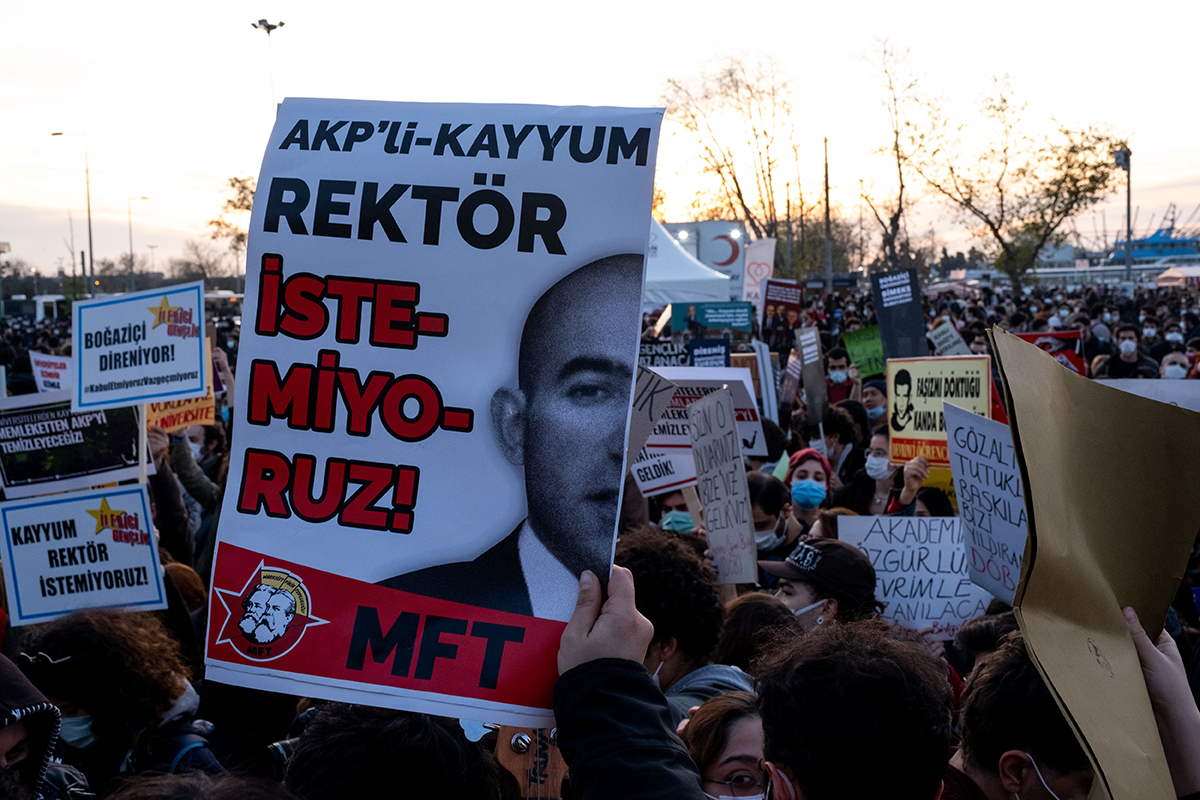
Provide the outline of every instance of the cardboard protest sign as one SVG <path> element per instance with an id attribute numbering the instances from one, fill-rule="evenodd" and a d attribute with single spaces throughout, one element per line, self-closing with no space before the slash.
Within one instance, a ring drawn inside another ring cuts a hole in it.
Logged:
<path id="1" fill-rule="evenodd" d="M 858 366 L 862 377 L 866 379 L 883 375 L 886 368 L 886 363 L 883 357 L 882 343 L 878 326 L 871 326 L 855 331 L 843 332 L 841 337 L 850 358 L 850 362 Z"/>
<path id="2" fill-rule="evenodd" d="M 82 608 L 119 607 L 134 610 L 166 609 L 167 603 L 145 485 L 138 485 L 38 498 L 15 500 L 0 504 L 0 518 L 4 539 L 4 577 L 12 625 L 17 626 L 48 621 Z"/>
<path id="3" fill-rule="evenodd" d="M 658 422 L 669 406 L 676 392 L 676 386 L 653 371 L 639 365 L 633 399 L 629 428 L 625 464 L 632 465 Z"/>
<path id="4" fill-rule="evenodd" d="M 1026 515 L 1022 485 L 1008 427 L 946 402 L 944 406 L 950 456 L 957 489 L 958 509 L 962 522 L 971 580 L 1008 604 L 1012 604 L 1019 579 L 1026 538 Z"/>
<path id="5" fill-rule="evenodd" d="M 949 468 L 951 464 L 946 444 L 946 428 L 942 401 L 948 400 L 974 413 L 987 417 L 991 407 L 991 381 L 990 360 L 988 356 L 945 356 L 908 359 L 889 359 L 887 363 L 888 403 L 887 409 L 890 428 L 890 460 L 894 463 L 902 463 L 919 456 L 926 457 L 931 467 Z"/>
<path id="6" fill-rule="evenodd" d="M 664 368 L 656 369 L 657 374 L 677 385 L 676 393 L 631 469 L 639 489 L 645 497 L 696 485 L 696 479 L 687 414 L 687 407 L 700 399 L 727 386 L 732 394 L 741 447 L 744 455 L 766 456 L 767 452 L 764 432 L 754 397 L 754 391 L 749 370 L 737 368 Z"/>
<path id="7" fill-rule="evenodd" d="M 926 329 L 917 274 L 915 268 L 893 273 L 871 273 L 871 279 L 874 304 L 882 341 L 884 360 L 927 356 Z"/>
<path id="8" fill-rule="evenodd" d="M 725 339 L 690 339 L 687 345 L 689 366 L 698 367 L 730 367 L 730 342 Z"/>
<path id="9" fill-rule="evenodd" d="M 420 104 L 290 99 L 281 104 L 264 158 L 248 241 L 249 271 L 238 363 L 233 447 L 215 560 L 206 662 L 209 678 L 313 696 L 526 726 L 548 721 L 558 639 L 574 605 L 580 572 L 609 573 L 622 490 L 630 404 L 638 358 L 644 266 L 660 111 L 607 108 Z"/>
<path id="10" fill-rule="evenodd" d="M 1103 380 L 1105 386 L 1115 388 L 1142 397 L 1200 413 L 1200 382 L 1184 380 L 1110 379 Z"/>
<path id="11" fill-rule="evenodd" d="M 1076 330 L 1057 330 L 1032 333 L 1020 333 L 1012 334 L 1021 339 L 1032 343 L 1041 349 L 1049 353 L 1062 365 L 1081 375 L 1088 375 L 1083 353 L 1082 331 Z"/>
<path id="12" fill-rule="evenodd" d="M 644 367 L 688 366 L 689 353 L 687 345 L 680 342 L 666 341 L 664 342 L 644 342 L 640 343 L 639 364 Z"/>
<path id="13" fill-rule="evenodd" d="M 934 346 L 937 355 L 970 355 L 971 351 L 953 323 L 945 321 L 926 336 Z"/>
<path id="14" fill-rule="evenodd" d="M 130 407 L 82 412 L 72 412 L 69 390 L 60 392 L 17 396 L 0 402 L 0 483 L 8 500 L 87 488 L 138 477 L 138 452 L 139 430 L 135 410 Z"/>
<path id="15" fill-rule="evenodd" d="M 993 331 L 992 338 L 1007 401 L 1014 448 L 1024 484 L 1028 534 L 1021 581 L 1015 596 L 1016 612 L 1029 652 L 1097 772 L 1092 794 L 1122 800 L 1175 797 L 1140 665 L 1120 609 L 1130 605 L 1137 611 L 1152 641 L 1157 637 L 1186 566 L 1200 522 L 1200 420 L 1194 412 L 1137 397 L 1061 368 L 1051 355 L 1014 337 Z M 1125 463 L 1120 479 L 1114 479 L 1113 463 Z M 1103 435 L 1096 435 L 1097 420 L 1103 420 Z"/>
<path id="16" fill-rule="evenodd" d="M 796 350 L 800 355 L 802 363 L 801 376 L 809 423 L 819 423 L 824 417 L 828 409 L 828 390 L 818 328 L 813 326 L 796 330 Z"/>
<path id="17" fill-rule="evenodd" d="M 73 359 L 68 356 L 49 355 L 30 351 L 29 355 L 35 381 L 39 392 L 69 391 L 73 388 Z"/>
<path id="18" fill-rule="evenodd" d="M 869 558 L 876 572 L 876 598 L 885 604 L 883 619 L 916 629 L 932 627 L 931 638 L 951 640 L 965 621 L 985 613 L 992 595 L 970 581 L 962 530 L 957 517 L 935 517 L 841 516 L 838 523 L 839 539 L 860 548 Z"/>
<path id="19" fill-rule="evenodd" d="M 697 491 L 703 507 L 707 541 L 722 584 L 749 583 L 756 579 L 756 551 L 752 513 L 745 467 L 741 451 L 732 395 L 727 389 L 720 389 L 689 405 L 687 412 L 697 481 Z"/>
<path id="20" fill-rule="evenodd" d="M 745 267 L 743 279 L 742 299 L 752 303 L 756 318 L 761 308 L 761 294 L 763 282 L 771 278 L 774 270 L 774 260 L 777 240 L 769 236 L 750 243 L 745 247 Z"/>
<path id="21" fill-rule="evenodd" d="M 803 305 L 803 288 L 793 280 L 777 279 L 769 279 L 763 284 L 760 323 L 761 338 L 776 352 L 785 352 L 793 343 L 793 329 L 799 326 Z"/>
<path id="22" fill-rule="evenodd" d="M 193 425 L 214 425 L 216 421 L 216 385 L 212 368 L 211 349 L 211 341 L 206 339 L 206 351 L 205 368 L 208 373 L 208 390 L 205 396 L 187 399 L 146 404 L 146 426 L 159 426 L 169 433 L 185 429 Z"/>

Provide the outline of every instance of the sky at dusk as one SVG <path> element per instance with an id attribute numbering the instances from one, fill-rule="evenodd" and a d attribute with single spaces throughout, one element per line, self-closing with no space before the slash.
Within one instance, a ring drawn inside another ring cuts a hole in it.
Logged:
<path id="1" fill-rule="evenodd" d="M 451 102 L 495 102 L 639 106 L 660 105 L 666 78 L 690 76 L 727 53 L 774 55 L 793 78 L 802 183 L 815 188 L 821 180 L 821 138 L 828 137 L 833 201 L 857 217 L 859 179 L 885 189 L 888 163 L 873 153 L 888 140 L 880 79 L 869 62 L 881 38 L 910 53 L 909 64 L 928 92 L 968 119 L 993 76 L 1007 74 L 1031 126 L 1103 124 L 1130 139 L 1133 155 L 1133 190 L 1141 227 L 1176 202 L 1182 222 L 1200 203 L 1200 106 L 1190 96 L 1195 31 L 1200 27 L 1200 3 L 1169 2 L 1117 11 L 1051 0 L 984 6 L 945 2 L 824 4 L 784 2 L 612 2 L 590 5 L 541 2 L 422 4 L 279 2 L 137 3 L 137 2 L 6 3 L 0 10 L 0 90 L 0 242 L 45 274 L 70 266 L 68 212 L 74 217 L 74 251 L 87 249 L 83 133 L 89 159 L 96 259 L 117 257 L 128 249 L 130 211 L 135 252 L 163 269 L 220 209 L 228 177 L 256 174 L 273 115 L 272 76 L 275 100 L 296 96 Z M 663 136 L 658 183 L 666 191 L 668 219 L 679 219 L 693 192 L 695 166 L 681 136 Z M 966 246 L 961 227 L 931 199 L 920 202 L 913 226 L 934 229 L 950 248 Z M 1110 238 L 1124 216 L 1124 189 L 1102 206 Z M 287 23 L 270 38 L 249 24 L 262 17 Z M 1076 222 L 1088 237 L 1101 217 L 1088 212 Z"/>

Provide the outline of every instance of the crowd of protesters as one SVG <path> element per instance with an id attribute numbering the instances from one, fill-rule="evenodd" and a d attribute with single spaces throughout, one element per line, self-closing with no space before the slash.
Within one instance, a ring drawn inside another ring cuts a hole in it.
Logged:
<path id="1" fill-rule="evenodd" d="M 921 799 L 1085 798 L 1094 780 L 1091 764 L 1030 657 L 1012 610 L 997 600 L 948 643 L 882 620 L 874 570 L 864 553 L 838 538 L 838 518 L 848 515 L 954 515 L 948 496 L 930 485 L 925 459 L 891 465 L 885 419 L 887 385 L 859 374 L 839 336 L 875 321 L 870 297 L 845 294 L 814 301 L 799 318 L 762 332 L 786 356 L 793 327 L 812 323 L 821 328 L 831 406 L 822 420 L 810 419 L 801 398 L 764 425 L 769 455 L 747 466 L 759 567 L 758 581 L 733 590 L 720 584 L 705 544 L 703 519 L 693 519 L 681 492 L 642 500 L 627 482 L 613 572 L 605 587 L 588 571 L 580 579 L 578 604 L 562 638 L 554 699 L 559 747 L 570 769 L 561 797 L 814 800 L 888 797 Z M 211 566 L 230 455 L 230 414 L 218 414 L 217 425 L 147 433 L 155 468 L 149 486 L 169 605 L 164 612 L 79 611 L 44 625 L 6 631 L 0 663 L 0 796 L 15 798 L 330 798 L 411 796 L 489 800 L 522 797 L 522 783 L 497 760 L 498 735 L 468 736 L 473 724 L 421 714 L 314 700 L 205 681 L 203 658 Z M 949 320 L 976 353 L 989 351 L 985 330 L 995 324 L 1015 332 L 1078 328 L 1090 378 L 1196 378 L 1200 324 L 1194 295 L 1143 290 L 1130 298 L 1099 287 L 1089 291 L 1040 290 L 1023 296 L 988 290 L 923 298 L 930 329 Z M 1132 609 L 1125 615 L 1144 673 L 1178 797 L 1200 798 L 1200 619 L 1191 590 L 1200 564 L 1196 549 L 1160 639 L 1152 643 Z M 69 355 L 69 329 L 18 322 L 0 330 L 0 363 L 9 369 L 9 394 L 17 394 L 29 351 Z M 226 408 L 232 407 L 237 337 L 222 335 L 213 354 Z"/>

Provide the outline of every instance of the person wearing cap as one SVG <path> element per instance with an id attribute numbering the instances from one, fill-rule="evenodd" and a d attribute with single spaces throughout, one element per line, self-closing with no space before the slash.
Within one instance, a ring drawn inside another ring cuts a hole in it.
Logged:
<path id="1" fill-rule="evenodd" d="M 844 622 L 875 617 L 883 607 L 875 598 L 876 574 L 867 556 L 859 549 L 845 542 L 829 539 L 817 539 L 800 543 L 783 562 L 759 561 L 757 566 L 779 580 L 775 596 L 789 608 L 807 631 L 811 632 L 836 618 Z"/>
<path id="2" fill-rule="evenodd" d="M 886 412 L 887 400 L 887 385 L 884 379 L 873 379 L 863 383 L 862 396 L 862 403 L 867 413 L 868 418 L 874 423 L 882 418 Z"/>

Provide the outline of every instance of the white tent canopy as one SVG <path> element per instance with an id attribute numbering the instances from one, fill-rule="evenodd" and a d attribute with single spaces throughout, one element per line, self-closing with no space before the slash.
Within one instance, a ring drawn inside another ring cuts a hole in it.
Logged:
<path id="1" fill-rule="evenodd" d="M 730 278 L 704 265 L 684 250 L 657 220 L 652 220 L 649 244 L 647 251 L 647 272 L 642 305 L 646 309 L 662 308 L 671 303 L 726 302 L 730 301 Z"/>

